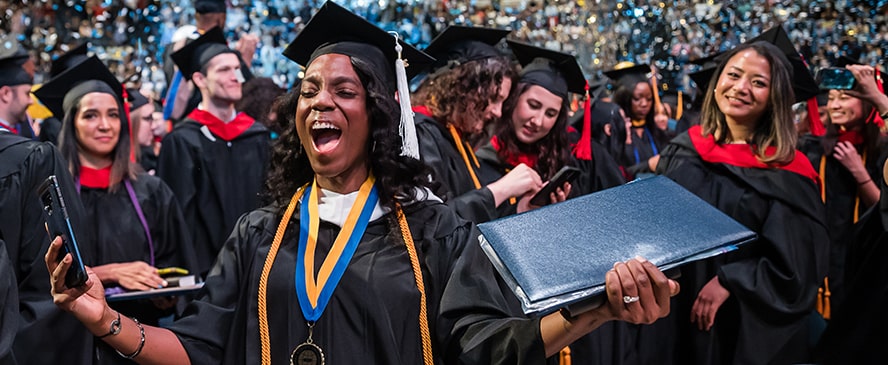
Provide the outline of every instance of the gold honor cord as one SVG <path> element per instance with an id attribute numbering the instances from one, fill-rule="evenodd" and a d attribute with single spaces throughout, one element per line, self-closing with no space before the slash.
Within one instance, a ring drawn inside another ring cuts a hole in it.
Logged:
<path id="1" fill-rule="evenodd" d="M 270 335 L 267 312 L 267 287 L 268 277 L 283 238 L 284 233 L 298 202 L 307 186 L 307 183 L 294 194 L 280 222 L 262 270 L 258 293 L 258 309 L 261 349 L 261 364 L 266 365 L 271 365 Z M 412 268 L 417 286 L 421 294 L 420 303 L 420 328 L 422 339 L 424 365 L 433 365 L 433 361 L 430 330 L 428 324 L 425 293 L 421 270 L 412 235 L 400 205 L 396 205 L 396 213 L 398 217 L 402 235 L 409 254 Z"/>
<path id="2" fill-rule="evenodd" d="M 462 140 L 456 128 L 453 124 L 448 124 L 448 128 L 456 145 L 456 146 L 462 157 L 469 173 L 474 183 L 475 189 L 480 189 L 481 185 L 477 177 L 474 169 L 468 156 L 468 153 L 471 153 L 472 158 L 474 161 L 476 166 L 480 167 L 476 157 L 470 148 L 467 154 L 466 148 L 466 144 Z"/>

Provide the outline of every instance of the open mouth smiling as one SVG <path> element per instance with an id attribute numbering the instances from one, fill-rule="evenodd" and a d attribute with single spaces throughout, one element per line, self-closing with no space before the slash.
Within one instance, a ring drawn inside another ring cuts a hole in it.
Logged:
<path id="1" fill-rule="evenodd" d="M 311 127 L 310 133 L 314 145 L 317 151 L 322 153 L 331 151 L 338 146 L 342 132 L 341 129 L 329 122 L 323 121 L 315 121 Z"/>

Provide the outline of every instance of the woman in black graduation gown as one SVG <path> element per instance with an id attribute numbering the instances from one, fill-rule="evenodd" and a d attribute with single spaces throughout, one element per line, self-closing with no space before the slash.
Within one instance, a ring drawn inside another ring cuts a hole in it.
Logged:
<path id="1" fill-rule="evenodd" d="M 796 138 L 790 103 L 794 98 L 791 83 L 791 66 L 785 55 L 772 44 L 757 42 L 733 49 L 722 61 L 709 85 L 701 114 L 701 123 L 676 138 L 662 153 L 657 172 L 669 177 L 757 233 L 758 240 L 741 247 L 735 252 L 683 268 L 680 281 L 686 289 L 676 300 L 676 310 L 670 315 L 678 327 L 675 333 L 677 364 L 780 363 L 797 363 L 809 360 L 806 321 L 814 306 L 818 285 L 826 273 L 828 238 L 816 174 L 805 156 L 794 150 Z"/>
<path id="2" fill-rule="evenodd" d="M 43 86 L 48 90 L 36 94 L 58 115 L 64 115 L 59 143 L 59 148 L 73 177 L 89 220 L 88 227 L 97 246 L 93 270 L 106 287 L 116 287 L 120 290 L 145 290 L 165 286 L 164 280 L 158 275 L 157 268 L 174 267 L 193 269 L 194 259 L 187 230 L 177 203 L 171 191 L 159 178 L 140 172 L 132 157 L 129 123 L 124 107 L 121 86 L 110 72 L 97 58 L 93 57 L 75 66 Z M 159 318 L 173 313 L 169 305 L 155 305 L 149 300 L 115 302 L 115 307 L 128 315 L 139 316 L 146 323 L 156 324 Z M 54 98 L 46 92 L 64 92 L 63 98 Z"/>
<path id="3" fill-rule="evenodd" d="M 540 177 L 532 168 L 520 164 L 503 176 L 483 185 L 479 176 L 481 167 L 474 152 L 475 147 L 466 140 L 482 134 L 490 123 L 502 115 L 502 106 L 509 93 L 515 75 L 510 63 L 494 46 L 510 32 L 504 30 L 455 26 L 450 26 L 430 43 L 425 51 L 437 59 L 434 70 L 422 83 L 414 96 L 414 111 L 422 161 L 432 168 L 434 180 L 440 183 L 444 200 L 459 216 L 476 224 L 498 218 L 500 214 L 497 209 L 512 198 L 529 197 L 543 185 Z"/>
<path id="4" fill-rule="evenodd" d="M 609 318 L 649 322 L 668 312 L 669 292 L 679 289 L 648 262 L 616 263 L 614 274 L 608 275 L 609 304 L 568 321 L 557 312 L 540 319 L 511 318 L 504 314 L 505 299 L 498 288 L 493 269 L 475 242 L 477 232 L 471 223 L 459 219 L 428 190 L 427 170 L 416 157 L 399 155 L 403 143 L 397 136 L 399 110 L 394 100 L 393 39 L 388 34 L 331 2 L 326 2 L 284 53 L 307 67 L 298 99 L 290 95 L 296 114 L 277 147 L 271 184 L 277 203 L 243 216 L 221 253 L 200 296 L 169 330 L 139 325 L 131 318 L 120 318 L 103 301 L 94 273 L 85 289 L 67 289 L 57 280 L 54 293 L 60 306 L 72 312 L 96 334 L 114 333 L 112 323 L 121 323 L 119 332 L 102 339 L 140 362 L 188 363 L 283 364 L 295 359 L 334 364 L 537 363 Z M 45 259 L 56 275 L 66 270 L 70 259 L 57 266 L 58 240 Z M 405 44 L 400 45 L 414 68 L 427 57 Z M 624 304 L 622 295 L 641 296 L 640 301 Z M 314 281 L 315 269 L 320 265 L 319 282 Z"/>
<path id="5" fill-rule="evenodd" d="M 822 296 L 818 305 L 825 318 L 829 319 L 830 311 L 838 309 L 843 303 L 846 293 L 844 274 L 847 248 L 853 243 L 849 239 L 860 217 L 879 200 L 882 178 L 881 169 L 886 159 L 886 140 L 879 129 L 885 124 L 876 105 L 888 103 L 888 97 L 880 91 L 872 67 L 859 65 L 848 66 L 857 79 L 858 90 L 829 90 L 827 108 L 830 118 L 827 135 L 818 139 L 807 138 L 800 148 L 818 171 L 823 190 L 821 196 L 826 206 L 830 240 L 830 260 L 829 275 L 823 286 L 823 292 L 830 295 Z"/>
<path id="6" fill-rule="evenodd" d="M 643 64 L 604 72 L 605 75 L 615 81 L 616 88 L 613 94 L 613 102 L 620 106 L 631 122 L 631 127 L 628 132 L 631 142 L 625 145 L 626 151 L 623 155 L 626 160 L 618 161 L 625 169 L 630 179 L 652 175 L 656 166 L 659 153 L 670 140 L 665 125 L 660 126 L 655 123 L 654 96 L 654 90 L 648 76 L 651 72 L 651 66 Z"/>
<path id="7" fill-rule="evenodd" d="M 569 144 L 568 129 L 569 92 L 584 94 L 586 86 L 585 78 L 574 56 L 512 41 L 508 42 L 513 52 L 524 66 L 504 103 L 503 115 L 496 123 L 494 136 L 476 152 L 482 166 L 481 181 L 485 184 L 495 181 L 522 163 L 535 170 L 544 181 L 551 179 L 563 166 L 577 167 L 582 171 L 581 176 L 559 189 L 553 201 L 563 201 L 565 196 L 579 196 L 625 183 L 616 163 L 603 147 L 591 139 L 591 126 L 585 127 L 590 133 L 573 147 Z M 500 207 L 500 215 L 514 214 L 517 209 L 517 199 L 512 199 Z M 575 155 L 581 143 L 586 148 L 581 157 Z"/>

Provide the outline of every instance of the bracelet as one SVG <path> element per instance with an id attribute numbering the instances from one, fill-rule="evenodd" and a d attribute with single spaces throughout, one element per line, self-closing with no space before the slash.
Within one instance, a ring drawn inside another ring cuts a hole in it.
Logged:
<path id="1" fill-rule="evenodd" d="M 132 317 L 131 318 L 139 328 L 141 338 L 138 347 L 132 354 L 128 355 L 123 354 L 119 350 L 115 349 L 115 352 L 122 357 L 128 359 L 133 359 L 139 355 L 143 348 L 145 343 L 145 332 L 143 327 L 136 318 Z"/>
<path id="2" fill-rule="evenodd" d="M 858 182 L 858 185 L 864 185 L 872 181 L 872 179 L 868 179 L 862 182 Z"/>
<path id="3" fill-rule="evenodd" d="M 96 337 L 100 339 L 113 335 L 116 335 L 120 333 L 121 329 L 120 312 L 117 312 L 117 318 L 111 322 L 109 331 L 108 333 L 101 336 Z"/>

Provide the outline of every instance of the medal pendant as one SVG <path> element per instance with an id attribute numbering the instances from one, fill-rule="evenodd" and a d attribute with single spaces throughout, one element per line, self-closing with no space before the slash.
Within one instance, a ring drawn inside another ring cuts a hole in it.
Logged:
<path id="1" fill-rule="evenodd" d="M 325 364 L 324 355 L 320 347 L 311 342 L 308 342 L 298 345 L 291 354 L 290 365 L 321 365 Z"/>

